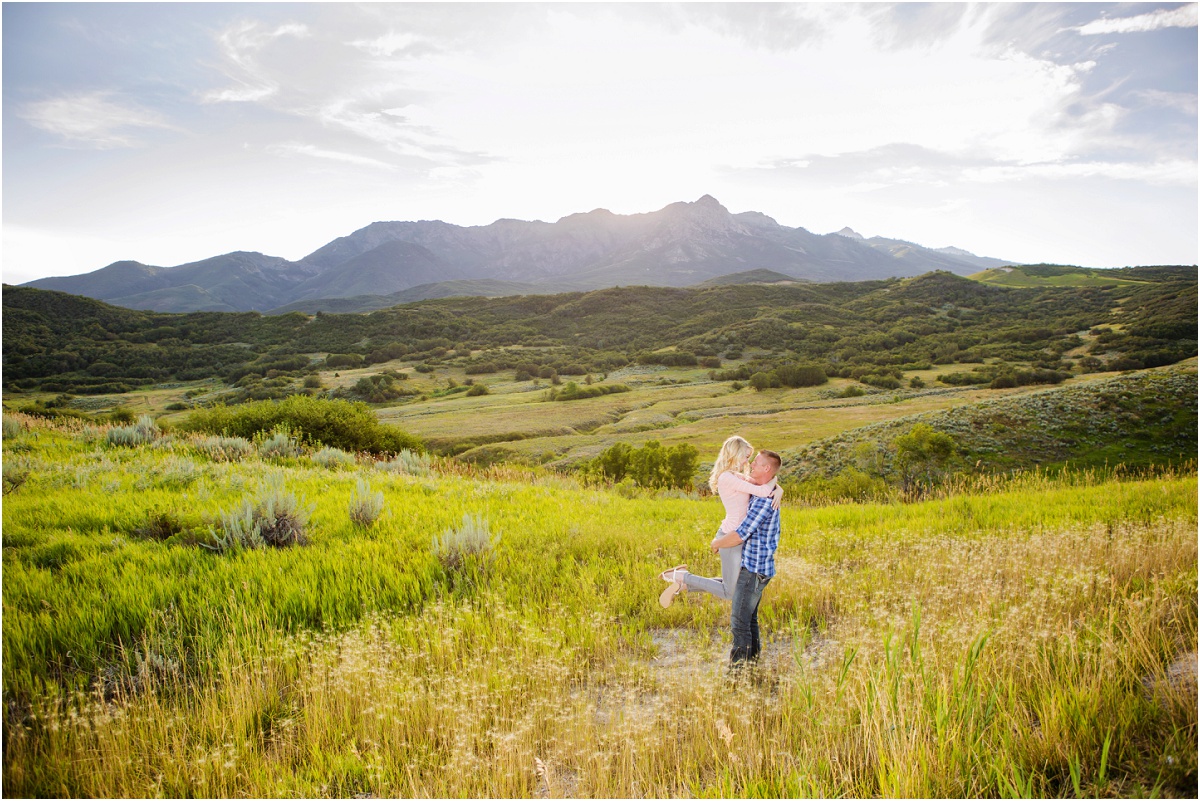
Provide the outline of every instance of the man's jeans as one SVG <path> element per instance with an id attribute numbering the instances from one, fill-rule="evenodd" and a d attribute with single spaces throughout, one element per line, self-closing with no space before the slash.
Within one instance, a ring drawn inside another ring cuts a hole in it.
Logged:
<path id="1" fill-rule="evenodd" d="M 758 610 L 763 590 L 771 579 L 766 576 L 754 573 L 744 568 L 739 573 L 732 600 L 731 622 L 732 626 L 733 644 L 730 656 L 731 666 L 757 659 L 761 651 L 758 620 Z"/>

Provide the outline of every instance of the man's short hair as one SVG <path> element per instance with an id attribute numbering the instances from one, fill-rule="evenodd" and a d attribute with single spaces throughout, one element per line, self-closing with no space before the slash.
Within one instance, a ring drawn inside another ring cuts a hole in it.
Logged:
<path id="1" fill-rule="evenodd" d="M 773 462 L 775 471 L 779 470 L 782 464 L 782 460 L 779 454 L 773 451 L 764 449 L 759 451 L 760 455 L 764 455 Z"/>

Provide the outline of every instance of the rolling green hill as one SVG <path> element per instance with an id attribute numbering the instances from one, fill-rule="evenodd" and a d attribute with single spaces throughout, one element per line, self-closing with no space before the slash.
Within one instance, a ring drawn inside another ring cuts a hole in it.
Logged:
<path id="1" fill-rule="evenodd" d="M 699 288 L 740 284 L 803 284 L 812 282 L 767 269 L 754 270 L 730 274 L 707 280 L 695 285 Z"/>
<path id="2" fill-rule="evenodd" d="M 558 287 L 544 283 L 534 284 L 488 279 L 459 279 L 419 285 L 387 295 L 361 295 L 349 297 L 334 297 L 300 301 L 266 312 L 270 314 L 280 314 L 297 311 L 312 315 L 319 311 L 323 312 L 347 314 L 366 313 L 417 301 L 453 297 L 501 297 L 517 295 L 536 295 L 570 291 L 570 288 Z"/>
<path id="3" fill-rule="evenodd" d="M 989 269 L 970 275 L 969 278 L 991 284 L 1015 287 L 1091 287 L 1118 286 L 1142 283 L 1142 279 L 1127 277 L 1115 270 L 1085 268 L 1070 266 L 1040 264 L 1036 265 L 1005 266 Z"/>
<path id="4" fill-rule="evenodd" d="M 1115 377 L 1076 386 L 1043 390 L 898 418 L 849 430 L 785 452 L 783 477 L 799 481 L 816 477 L 831 478 L 849 468 L 897 480 L 895 440 L 922 423 L 951 437 L 958 451 L 957 469 L 981 473 L 1034 468 L 1095 468 L 1120 464 L 1129 468 L 1194 462 L 1197 456 L 1197 375 L 1194 361 L 1189 364 Z"/>
<path id="5" fill-rule="evenodd" d="M 736 359 L 740 369 L 761 373 L 792 362 L 819 365 L 829 376 L 901 380 L 905 371 L 933 365 L 1005 360 L 1058 371 L 1141 368 L 1169 364 L 1196 354 L 1196 280 L 1176 273 L 1123 271 L 1139 283 L 1090 287 L 1010 288 L 940 273 L 882 281 L 782 286 L 751 284 L 688 289 L 631 287 L 551 295 L 492 298 L 461 297 L 427 300 L 365 314 L 174 314 L 130 311 L 62 293 L 16 287 L 3 288 L 4 381 L 6 390 L 80 391 L 116 382 L 130 385 L 216 377 L 234 383 L 252 374 L 264 380 L 299 380 L 330 353 L 368 364 L 394 360 L 461 367 L 482 375 L 528 363 L 567 374 L 604 372 L 651 358 L 664 349 L 719 366 Z M 749 348 L 757 355 L 747 363 L 740 355 Z"/>

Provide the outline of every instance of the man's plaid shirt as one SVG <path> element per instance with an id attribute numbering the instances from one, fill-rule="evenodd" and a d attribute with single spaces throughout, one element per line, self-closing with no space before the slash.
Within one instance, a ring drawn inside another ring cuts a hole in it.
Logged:
<path id="1" fill-rule="evenodd" d="M 772 497 L 752 497 L 750 501 L 747 516 L 737 530 L 737 534 L 744 541 L 742 567 L 752 572 L 772 578 L 776 572 L 774 556 L 780 539 L 780 513 L 772 507 Z"/>

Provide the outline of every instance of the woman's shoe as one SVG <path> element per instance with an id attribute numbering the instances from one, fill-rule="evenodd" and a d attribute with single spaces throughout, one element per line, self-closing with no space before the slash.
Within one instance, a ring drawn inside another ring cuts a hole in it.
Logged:
<path id="1" fill-rule="evenodd" d="M 680 573 L 686 573 L 687 564 L 682 564 L 666 570 L 659 574 L 660 579 L 669 582 L 674 582 L 678 580 Z"/>
<path id="2" fill-rule="evenodd" d="M 669 607 L 673 601 L 675 596 L 686 589 L 682 580 L 676 580 L 665 589 L 660 596 L 660 605 L 664 608 Z"/>

